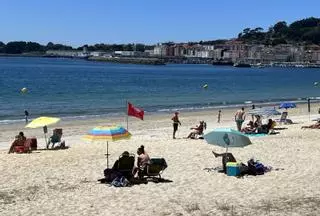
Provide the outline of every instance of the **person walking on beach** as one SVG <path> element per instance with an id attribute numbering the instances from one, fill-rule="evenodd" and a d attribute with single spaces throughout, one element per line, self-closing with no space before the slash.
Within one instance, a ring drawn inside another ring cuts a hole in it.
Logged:
<path id="1" fill-rule="evenodd" d="M 181 125 L 181 122 L 179 121 L 178 114 L 180 113 L 176 112 L 175 113 L 175 114 L 172 118 L 171 120 L 173 121 L 173 139 L 176 139 L 175 135 L 177 130 L 178 130 L 178 125 L 182 126 Z"/>
<path id="2" fill-rule="evenodd" d="M 27 125 L 28 121 L 28 118 L 29 114 L 27 110 L 24 111 L 25 117 L 25 122 Z"/>
<path id="3" fill-rule="evenodd" d="M 218 111 L 218 116 L 217 123 L 220 123 L 221 117 L 221 110 Z"/>
<path id="4" fill-rule="evenodd" d="M 235 116 L 235 120 L 237 127 L 238 131 L 241 131 L 242 123 L 244 122 L 245 118 L 245 114 L 244 107 L 241 108 L 241 109 L 236 112 Z"/>

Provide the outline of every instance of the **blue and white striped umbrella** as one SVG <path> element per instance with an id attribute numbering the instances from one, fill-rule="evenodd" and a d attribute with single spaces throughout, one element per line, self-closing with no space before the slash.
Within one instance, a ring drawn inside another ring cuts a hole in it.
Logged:
<path id="1" fill-rule="evenodd" d="M 248 114 L 261 116 L 266 117 L 272 116 L 275 115 L 281 115 L 281 113 L 273 108 L 259 108 L 257 109 L 253 109 L 248 111 Z"/>

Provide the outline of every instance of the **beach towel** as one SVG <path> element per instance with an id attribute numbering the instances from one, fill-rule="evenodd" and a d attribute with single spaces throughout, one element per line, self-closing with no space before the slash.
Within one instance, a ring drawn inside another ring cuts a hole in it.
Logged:
<path id="1" fill-rule="evenodd" d="M 246 136 L 251 137 L 262 137 L 268 135 L 264 133 L 259 134 L 255 133 L 251 134 L 245 134 Z"/>
<path id="2" fill-rule="evenodd" d="M 112 186 L 119 187 L 125 187 L 130 186 L 130 182 L 123 176 L 121 177 L 116 177 L 111 183 Z"/>

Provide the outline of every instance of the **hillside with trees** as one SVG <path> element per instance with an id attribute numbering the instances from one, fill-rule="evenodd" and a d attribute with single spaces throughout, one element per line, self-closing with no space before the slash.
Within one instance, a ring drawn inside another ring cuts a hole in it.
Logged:
<path id="1" fill-rule="evenodd" d="M 75 48 L 61 44 L 55 44 L 51 42 L 50 42 L 46 45 L 42 45 L 38 43 L 34 42 L 16 41 L 9 42 L 6 44 L 0 41 L 0 54 L 12 54 L 35 53 L 44 53 L 48 50 L 83 50 L 84 46 L 85 48 L 86 46 L 88 51 L 106 51 L 104 52 L 111 51 L 134 51 L 132 50 L 140 51 L 144 51 L 147 49 L 153 49 L 153 46 L 141 44 L 104 44 L 86 45 L 76 48 Z"/>
<path id="2" fill-rule="evenodd" d="M 245 28 L 242 32 L 238 34 L 238 40 L 242 41 L 246 43 L 255 44 L 259 44 L 272 45 L 292 43 L 305 44 L 320 44 L 320 19 L 318 18 L 312 17 L 300 20 L 294 22 L 289 25 L 284 21 L 277 22 L 277 23 L 269 28 L 268 31 L 263 31 L 263 28 L 259 27 L 251 29 L 252 28 Z"/>
<path id="3" fill-rule="evenodd" d="M 257 44 L 272 45 L 274 46 L 280 44 L 299 44 L 303 45 L 308 44 L 316 44 L 320 45 L 320 19 L 318 18 L 311 17 L 293 22 L 289 25 L 284 21 L 278 22 L 265 31 L 260 27 L 252 28 L 245 28 L 242 32 L 238 34 L 237 40 L 242 41 L 248 44 Z M 40 53 L 44 53 L 48 50 L 83 50 L 84 46 L 89 51 L 103 51 L 107 52 L 118 51 L 142 51 L 153 49 L 154 45 L 136 44 L 131 43 L 127 44 L 106 44 L 102 43 L 91 45 L 85 45 L 75 48 L 61 44 L 55 44 L 50 42 L 46 45 L 42 45 L 36 42 L 15 41 L 9 42 L 6 44 L 0 41 L 0 54 L 9 54 Z M 188 42 L 189 45 L 199 44 L 202 45 L 211 45 L 222 44 L 228 41 L 224 39 L 220 40 L 203 41 L 195 42 Z M 173 42 L 162 43 L 170 46 L 176 43 Z"/>

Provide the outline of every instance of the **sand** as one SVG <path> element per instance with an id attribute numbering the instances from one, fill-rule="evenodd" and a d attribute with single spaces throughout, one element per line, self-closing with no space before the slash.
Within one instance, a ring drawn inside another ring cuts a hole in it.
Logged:
<path id="1" fill-rule="evenodd" d="M 185 113 L 181 111 L 180 118 L 182 124 L 177 134 L 178 139 L 172 140 L 171 114 L 153 115 L 147 114 L 144 121 L 133 118 L 129 118 L 129 130 L 133 135 L 131 139 L 109 143 L 110 165 L 114 162 L 124 150 L 135 153 L 138 146 L 143 145 L 151 157 L 165 157 L 168 167 L 161 177 L 173 181 L 169 183 L 147 183 L 130 187 L 118 188 L 98 183 L 98 179 L 103 177 L 103 171 L 106 167 L 106 143 L 87 143 L 80 138 L 94 126 L 112 123 L 125 124 L 124 118 L 98 119 L 70 121 L 62 121 L 48 128 L 51 132 L 54 127 L 63 127 L 65 141 L 71 147 L 67 150 L 49 151 L 40 150 L 27 154 L 7 154 L 7 150 L 14 135 L 22 129 L 26 136 L 37 136 L 39 148 L 44 148 L 42 129 L 24 129 L 24 124 L 4 125 L 0 126 L 0 166 L 0 215 L 157 215 L 320 215 L 320 209 L 320 143 L 320 130 L 301 129 L 301 125 L 311 125 L 305 104 L 296 109 L 289 110 L 289 117 L 297 124 L 289 125 L 277 125 L 287 129 L 279 130 L 280 134 L 251 138 L 253 144 L 244 148 L 234 148 L 230 150 L 238 160 L 245 162 L 253 156 L 265 164 L 273 167 L 272 171 L 261 176 L 230 177 L 211 169 L 221 166 L 221 159 L 214 158 L 211 151 L 224 152 L 223 148 L 208 144 L 203 140 L 182 139 L 190 133 L 190 127 L 196 125 L 199 120 L 205 120 L 208 125 L 207 131 L 217 127 L 235 127 L 233 120 L 234 110 L 222 110 L 222 123 L 217 124 L 217 110 Z M 319 116 L 314 114 L 310 118 L 310 120 Z M 311 112 L 316 113 L 316 106 Z"/>

